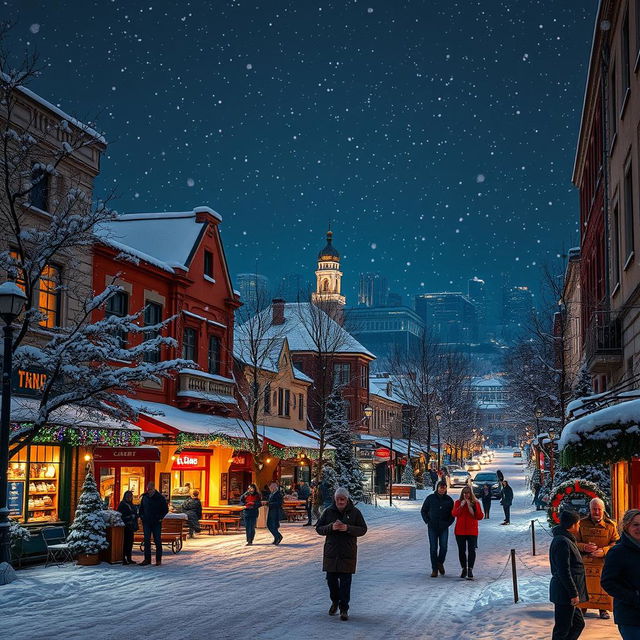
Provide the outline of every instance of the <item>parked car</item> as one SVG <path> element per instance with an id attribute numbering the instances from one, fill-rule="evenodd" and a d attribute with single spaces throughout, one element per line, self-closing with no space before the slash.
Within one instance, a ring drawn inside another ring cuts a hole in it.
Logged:
<path id="1" fill-rule="evenodd" d="M 457 469 L 450 473 L 450 487 L 459 487 L 464 486 L 471 481 L 471 475 L 469 472 L 462 469 Z"/>
<path id="2" fill-rule="evenodd" d="M 516 458 L 521 458 L 522 456 L 522 452 L 519 450 L 515 450 L 513 453 L 513 457 Z"/>
<path id="3" fill-rule="evenodd" d="M 491 495 L 492 499 L 499 499 L 501 494 L 501 487 L 496 473 L 491 471 L 477 472 L 472 481 L 472 489 L 476 497 L 480 497 L 482 487 L 487 482 L 491 488 Z"/>
<path id="4" fill-rule="evenodd" d="M 475 460 L 465 460 L 464 463 L 464 469 L 467 471 L 480 471 L 481 467 L 480 463 Z"/>
<path id="5" fill-rule="evenodd" d="M 451 476 L 451 474 L 457 470 L 464 470 L 460 465 L 454 464 L 447 464 L 449 465 L 444 465 L 445 468 L 450 476 Z"/>

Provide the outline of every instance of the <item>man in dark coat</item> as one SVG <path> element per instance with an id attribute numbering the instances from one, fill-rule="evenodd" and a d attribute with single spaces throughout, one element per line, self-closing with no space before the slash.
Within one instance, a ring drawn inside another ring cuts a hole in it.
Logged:
<path id="1" fill-rule="evenodd" d="M 148 482 L 146 492 L 142 495 L 139 510 L 139 516 L 143 524 L 144 542 L 144 560 L 139 565 L 151 565 L 151 536 L 153 536 L 154 544 L 156 548 L 156 565 L 161 565 L 162 553 L 162 543 L 161 538 L 162 520 L 168 512 L 168 505 L 166 500 L 162 494 L 155 490 L 155 482 Z"/>
<path id="2" fill-rule="evenodd" d="M 506 525 L 510 524 L 510 509 L 512 505 L 513 501 L 513 490 L 505 479 L 502 482 L 502 487 L 500 503 L 503 507 L 505 519 L 502 525 Z"/>
<path id="3" fill-rule="evenodd" d="M 433 491 L 435 491 L 438 480 L 438 475 L 435 469 L 431 468 L 429 471 L 430 480 L 431 482 Z"/>
<path id="4" fill-rule="evenodd" d="M 202 518 L 202 504 L 199 498 L 199 490 L 193 490 L 190 497 L 188 498 L 182 503 L 181 508 L 182 512 L 187 515 L 188 523 L 189 536 L 193 538 L 195 532 L 199 533 L 201 530 L 199 522 Z"/>
<path id="5" fill-rule="evenodd" d="M 283 502 L 283 495 L 277 483 L 273 482 L 269 485 L 270 491 L 268 499 L 267 527 L 274 537 L 273 545 L 279 545 L 283 538 L 279 531 L 280 521 L 280 513 Z"/>
<path id="6" fill-rule="evenodd" d="M 339 607 L 341 620 L 348 620 L 348 614 L 352 576 L 356 572 L 357 556 L 357 538 L 366 534 L 367 530 L 367 525 L 361 513 L 353 504 L 346 489 L 341 487 L 335 491 L 333 504 L 324 511 L 316 525 L 316 530 L 319 535 L 326 536 L 323 554 L 323 569 L 326 573 L 332 604 L 329 610 L 329 615 L 334 615 Z"/>
<path id="7" fill-rule="evenodd" d="M 307 522 L 303 526 L 312 526 L 312 513 L 311 494 L 311 490 L 309 486 L 306 482 L 302 481 L 299 486 L 297 493 L 298 493 L 298 500 L 305 500 L 305 507 L 307 515 Z"/>
<path id="8" fill-rule="evenodd" d="M 441 479 L 438 483 L 435 492 L 427 496 L 421 508 L 421 516 L 428 528 L 430 555 L 432 570 L 431 577 L 436 578 L 439 573 L 445 575 L 444 563 L 448 547 L 449 528 L 454 521 L 452 514 L 454 503 L 451 497 L 447 495 L 447 482 Z"/>
<path id="9" fill-rule="evenodd" d="M 560 525 L 553 529 L 553 538 L 549 550 L 550 565 L 552 576 L 550 584 L 550 601 L 554 603 L 555 613 L 555 623 L 551 640 L 577 640 L 585 626 L 582 610 L 577 605 L 581 602 L 588 601 L 584 566 L 582 557 L 576 543 L 575 535 L 578 530 L 580 517 L 575 511 L 563 510 L 560 514 Z"/>

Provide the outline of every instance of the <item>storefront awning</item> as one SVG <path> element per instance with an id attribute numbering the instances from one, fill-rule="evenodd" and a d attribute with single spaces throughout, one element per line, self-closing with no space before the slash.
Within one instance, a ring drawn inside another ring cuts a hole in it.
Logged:
<path id="1" fill-rule="evenodd" d="M 259 426 L 259 433 L 266 438 L 269 442 L 286 447 L 297 447 L 313 449 L 319 449 L 319 440 L 315 438 L 305 435 L 301 432 L 291 429 L 267 426 Z"/>

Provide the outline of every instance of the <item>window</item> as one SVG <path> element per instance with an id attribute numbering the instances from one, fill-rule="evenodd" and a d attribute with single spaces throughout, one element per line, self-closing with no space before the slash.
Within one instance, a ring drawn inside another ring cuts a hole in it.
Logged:
<path id="1" fill-rule="evenodd" d="M 619 231 L 619 209 L 616 203 L 613 214 L 613 226 L 612 249 L 612 273 L 614 286 L 619 283 L 620 275 L 620 254 Z"/>
<path id="2" fill-rule="evenodd" d="M 118 291 L 108 299 L 106 306 L 105 315 L 107 317 L 113 316 L 118 317 L 125 317 L 128 313 L 128 294 L 124 291 Z M 127 332 L 123 331 L 118 331 L 118 335 L 120 344 L 120 348 L 125 348 L 127 344 L 128 340 Z"/>
<path id="3" fill-rule="evenodd" d="M 41 327 L 51 328 L 60 326 L 60 272 L 58 268 L 52 265 L 47 265 L 43 270 L 39 281 L 38 304 L 39 311 L 47 317 L 42 318 L 39 323 Z"/>
<path id="4" fill-rule="evenodd" d="M 49 174 L 41 168 L 39 164 L 34 164 L 32 168 L 31 177 L 31 188 L 29 192 L 29 199 L 31 205 L 43 211 L 48 211 L 49 183 Z"/>
<path id="5" fill-rule="evenodd" d="M 615 64 L 612 63 L 609 87 L 609 97 L 610 127 L 610 144 L 612 144 L 617 133 L 617 122 L 618 118 L 617 107 L 616 73 Z"/>
<path id="6" fill-rule="evenodd" d="M 629 260 L 634 250 L 634 213 L 633 209 L 634 203 L 633 196 L 632 173 L 632 165 L 630 161 L 625 167 L 624 186 L 624 203 L 625 209 L 624 213 L 625 221 L 625 266 L 627 260 Z"/>
<path id="7" fill-rule="evenodd" d="M 346 420 L 349 421 L 351 420 L 351 403 L 347 400 L 345 400 L 344 405 L 344 415 Z"/>
<path id="8" fill-rule="evenodd" d="M 145 326 L 150 326 L 160 324 L 162 317 L 162 305 L 152 302 L 146 302 L 144 314 L 144 322 Z M 152 351 L 146 352 L 144 355 L 144 361 L 151 363 L 156 363 L 160 361 L 160 347 L 158 347 Z M 145 331 L 145 340 L 149 340 L 155 338 L 159 335 L 159 331 L 156 328 L 151 330 Z"/>
<path id="9" fill-rule="evenodd" d="M 290 416 L 290 391 L 287 389 L 278 388 L 278 415 L 287 417 Z"/>
<path id="10" fill-rule="evenodd" d="M 360 372 L 361 370 L 360 378 L 361 376 L 361 387 L 363 388 L 367 388 L 368 386 L 368 370 L 366 365 L 361 365 Z"/>
<path id="11" fill-rule="evenodd" d="M 302 421 L 304 420 L 304 395 L 299 393 L 298 398 L 298 418 L 301 422 Z"/>
<path id="12" fill-rule="evenodd" d="M 622 57 L 621 66 L 622 78 L 622 96 L 624 102 L 627 98 L 627 93 L 630 89 L 630 53 L 629 30 L 629 20 L 628 9 L 627 9 L 622 28 L 622 49 L 621 53 Z"/>
<path id="13" fill-rule="evenodd" d="M 635 0 L 635 7 L 636 29 L 636 60 L 640 55 L 640 0 Z"/>
<path id="14" fill-rule="evenodd" d="M 334 366 L 334 386 L 343 386 L 348 384 L 350 380 L 351 376 L 351 368 L 349 363 L 335 363 Z"/>
<path id="15" fill-rule="evenodd" d="M 209 251 L 204 250 L 204 275 L 209 276 L 207 277 L 213 278 L 213 254 Z"/>
<path id="16" fill-rule="evenodd" d="M 266 384 L 264 391 L 264 414 L 271 414 L 271 389 L 270 384 Z"/>
<path id="17" fill-rule="evenodd" d="M 182 351 L 184 359 L 195 361 L 197 360 L 197 331 L 193 328 L 188 327 L 184 329 L 183 336 L 183 347 Z"/>
<path id="18" fill-rule="evenodd" d="M 220 339 L 216 336 L 209 336 L 208 355 L 208 372 L 211 374 L 219 374 L 220 366 Z"/>

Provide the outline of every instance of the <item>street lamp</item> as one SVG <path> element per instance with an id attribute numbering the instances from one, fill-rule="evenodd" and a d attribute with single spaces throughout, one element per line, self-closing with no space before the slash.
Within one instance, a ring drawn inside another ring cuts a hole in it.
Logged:
<path id="1" fill-rule="evenodd" d="M 11 411 L 11 383 L 12 371 L 13 323 L 20 314 L 27 299 L 23 291 L 13 282 L 5 282 L 0 287 L 0 316 L 4 322 L 3 335 L 2 397 L 0 415 L 0 564 L 9 562 L 10 556 L 9 512 L 7 500 L 8 488 L 9 442 Z"/>
<path id="2" fill-rule="evenodd" d="M 370 405 L 366 405 L 363 410 L 364 415 L 367 420 L 371 418 L 373 414 L 373 409 Z"/>
<path id="3" fill-rule="evenodd" d="M 540 407 L 536 407 L 534 411 L 534 413 L 536 420 L 536 435 L 540 435 L 539 423 L 539 419 L 543 416 L 543 412 Z"/>

